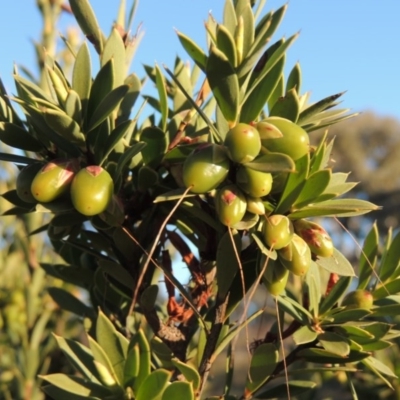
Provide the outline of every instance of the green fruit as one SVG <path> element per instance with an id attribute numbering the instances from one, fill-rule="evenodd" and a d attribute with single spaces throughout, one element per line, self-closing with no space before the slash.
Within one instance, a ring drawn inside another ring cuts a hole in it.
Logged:
<path id="1" fill-rule="evenodd" d="M 218 185 L 224 181 L 228 174 L 230 163 L 223 146 L 212 144 L 202 144 L 188 156 L 183 165 L 183 172 L 182 176 L 183 182 L 186 187 L 191 187 L 191 192 L 196 193 L 206 193 L 218 187 Z"/>
<path id="2" fill-rule="evenodd" d="M 369 310 L 373 307 L 373 297 L 372 293 L 366 290 L 358 289 L 348 293 L 343 300 L 341 304 L 342 306 L 346 306 L 348 308 L 357 308 Z"/>
<path id="3" fill-rule="evenodd" d="M 285 247 L 279 250 L 278 254 L 279 258 L 282 263 L 289 271 L 298 276 L 304 276 L 307 272 L 310 266 L 311 260 L 311 252 L 309 247 L 305 241 L 301 237 L 296 234 L 294 234 L 292 239 L 290 243 Z"/>
<path id="4" fill-rule="evenodd" d="M 237 171 L 236 176 L 236 183 L 244 192 L 250 196 L 255 197 L 262 197 L 267 195 L 270 193 L 272 186 L 272 175 L 269 173 L 255 170 L 248 168 L 244 166 L 240 166 Z"/>
<path id="5" fill-rule="evenodd" d="M 303 238 L 310 248 L 312 253 L 318 256 L 323 257 L 329 257 L 333 255 L 334 246 L 333 245 L 332 240 L 326 231 L 319 225 L 313 222 L 305 220 L 298 220 L 294 222 L 294 228 L 296 233 Z"/>
<path id="6" fill-rule="evenodd" d="M 61 160 L 57 160 L 48 163 L 40 169 L 33 180 L 31 186 L 31 193 L 36 200 L 44 203 L 52 201 L 64 194 L 69 188 L 75 173 L 74 163 L 71 161 Z"/>
<path id="7" fill-rule="evenodd" d="M 309 152 L 310 148 L 308 133 L 298 125 L 289 120 L 278 117 L 270 117 L 265 120 L 258 123 L 256 128 L 259 130 L 262 144 L 261 146 L 269 151 L 283 153 L 291 157 L 293 160 L 297 160 Z M 276 132 L 271 135 L 271 129 L 270 125 L 272 125 L 278 129 L 282 133 L 282 137 L 277 137 Z"/>
<path id="8" fill-rule="evenodd" d="M 292 239 L 294 232 L 292 223 L 287 216 L 275 214 L 267 218 L 263 226 L 263 233 L 264 239 L 267 245 L 277 250 L 282 248 L 288 245 Z"/>
<path id="9" fill-rule="evenodd" d="M 91 216 L 99 214 L 105 210 L 112 198 L 114 187 L 113 181 L 109 173 L 100 166 L 92 165 L 80 170 L 73 179 L 71 186 L 71 200 L 76 210 L 82 214 L 87 216 Z"/>
<path id="10" fill-rule="evenodd" d="M 239 163 L 246 163 L 252 161 L 259 153 L 261 149 L 261 142 L 259 134 L 256 128 L 250 125 L 243 123 L 239 123 L 228 131 L 224 143 L 227 149 L 229 157 L 232 161 Z"/>
<path id="11" fill-rule="evenodd" d="M 247 211 L 251 213 L 259 215 L 263 215 L 266 213 L 265 206 L 261 199 L 259 198 L 247 197 Z"/>
<path id="12" fill-rule="evenodd" d="M 29 164 L 22 169 L 19 174 L 16 180 L 16 189 L 18 197 L 22 200 L 28 203 L 36 203 L 37 201 L 33 195 L 31 189 L 32 181 L 43 166 L 43 164 L 39 162 L 35 163 Z"/>
<path id="13" fill-rule="evenodd" d="M 216 209 L 218 217 L 222 224 L 230 227 L 236 224 L 241 221 L 246 212 L 247 206 L 247 202 L 245 196 L 236 185 L 228 185 L 223 187 L 218 190 L 215 197 L 215 201 Z"/>
<path id="14" fill-rule="evenodd" d="M 288 280 L 289 272 L 283 264 L 278 260 L 272 260 L 270 259 L 266 268 L 266 270 L 263 276 L 263 282 L 270 294 L 277 296 L 283 292 L 286 286 Z"/>

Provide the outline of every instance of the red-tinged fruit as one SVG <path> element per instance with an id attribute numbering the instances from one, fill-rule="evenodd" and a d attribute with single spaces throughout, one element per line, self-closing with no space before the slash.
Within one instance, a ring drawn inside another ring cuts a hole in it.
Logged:
<path id="1" fill-rule="evenodd" d="M 282 153 L 288 155 L 295 161 L 302 157 L 310 151 L 309 135 L 305 130 L 298 125 L 287 119 L 279 117 L 270 117 L 265 120 L 258 123 L 257 128 L 260 132 L 262 147 L 268 151 Z M 278 137 L 275 133 L 271 136 L 270 125 L 275 127 L 282 133 L 282 137 Z"/>
<path id="2" fill-rule="evenodd" d="M 345 306 L 348 308 L 354 308 L 370 310 L 373 306 L 373 297 L 372 293 L 367 290 L 359 289 L 348 293 L 343 300 L 340 306 Z"/>
<path id="3" fill-rule="evenodd" d="M 233 226 L 242 220 L 246 212 L 247 206 L 247 202 L 245 196 L 236 185 L 228 185 L 219 189 L 216 194 L 215 201 L 216 209 L 218 217 L 222 224 L 229 227 Z"/>
<path id="4" fill-rule="evenodd" d="M 260 153 L 261 147 L 261 142 L 259 134 L 256 128 L 250 125 L 243 123 L 239 123 L 229 130 L 225 138 L 224 144 L 227 149 L 229 157 L 231 160 L 237 163 L 246 163 L 251 161 Z"/>
<path id="5" fill-rule="evenodd" d="M 188 156 L 183 165 L 182 181 L 187 188 L 190 187 L 191 192 L 200 194 L 206 193 L 216 188 L 224 181 L 228 174 L 230 163 L 223 146 L 212 144 L 203 144 L 197 148 Z"/>
<path id="6" fill-rule="evenodd" d="M 333 255 L 334 246 L 331 238 L 326 231 L 326 230 L 316 223 L 302 219 L 294 222 L 294 227 L 295 231 L 308 245 L 312 253 L 320 257 L 329 257 Z"/>
<path id="7" fill-rule="evenodd" d="M 237 171 L 236 176 L 236 182 L 239 187 L 248 195 L 254 197 L 263 197 L 269 194 L 271 190 L 272 186 L 272 175 L 269 173 L 252 169 L 244 166 L 240 166 Z"/>
<path id="8" fill-rule="evenodd" d="M 72 182 L 71 187 L 71 199 L 74 206 L 77 211 L 84 215 L 89 216 L 100 214 L 106 209 L 113 196 L 114 184 L 110 174 L 100 166 L 92 165 L 82 169 L 77 173 Z"/>
<path id="9" fill-rule="evenodd" d="M 26 166 L 20 171 L 18 176 L 16 180 L 16 189 L 18 197 L 22 200 L 27 203 L 37 203 L 37 201 L 33 195 L 31 189 L 32 184 L 33 180 L 43 166 L 43 164 L 38 162 L 39 163 L 33 163 Z"/>
<path id="10" fill-rule="evenodd" d="M 282 248 L 288 245 L 292 239 L 294 232 L 293 225 L 289 218 L 283 215 L 276 214 L 267 218 L 263 226 L 263 234 L 265 242 L 268 246 L 277 250 Z"/>
<path id="11" fill-rule="evenodd" d="M 283 265 L 291 272 L 295 275 L 300 276 L 304 276 L 308 271 L 310 266 L 311 260 L 311 252 L 309 247 L 305 241 L 301 237 L 296 234 L 294 234 L 292 239 L 290 243 L 285 247 L 279 250 L 278 256 Z"/>
<path id="12" fill-rule="evenodd" d="M 31 184 L 31 192 L 34 198 L 39 202 L 45 203 L 50 202 L 61 196 L 68 190 L 75 175 L 75 171 L 74 162 L 67 160 L 55 160 L 44 165 L 36 175 Z"/>

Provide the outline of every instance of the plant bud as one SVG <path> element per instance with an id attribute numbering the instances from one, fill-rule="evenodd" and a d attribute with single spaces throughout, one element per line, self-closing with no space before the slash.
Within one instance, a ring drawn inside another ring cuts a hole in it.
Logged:
<path id="1" fill-rule="evenodd" d="M 182 179 L 186 187 L 191 187 L 191 192 L 196 193 L 206 193 L 218 187 L 219 184 L 227 177 L 229 170 L 229 160 L 223 147 L 215 144 L 203 144 L 194 150 L 187 158 L 184 163 Z"/>
<path id="2" fill-rule="evenodd" d="M 31 191 L 33 196 L 37 201 L 45 203 L 50 202 L 61 196 L 63 194 L 68 190 L 75 174 L 74 162 L 66 160 L 56 160 L 46 164 L 46 165 L 42 167 L 33 180 L 31 186 Z"/>
<path id="3" fill-rule="evenodd" d="M 292 239 L 294 232 L 292 223 L 287 216 L 275 214 L 268 217 L 263 226 L 263 231 L 264 239 L 267 245 L 277 250 L 282 248 L 288 245 Z"/>
<path id="4" fill-rule="evenodd" d="M 373 297 L 372 293 L 366 290 L 360 289 L 356 290 L 348 293 L 343 300 L 341 304 L 342 306 L 346 306 L 348 308 L 356 308 L 370 310 L 373 306 Z"/>
<path id="5" fill-rule="evenodd" d="M 33 195 L 31 190 L 32 182 L 35 177 L 44 165 L 38 161 L 37 163 L 33 163 L 26 166 L 20 171 L 18 176 L 16 180 L 16 189 L 18 197 L 22 200 L 28 203 L 36 203 L 37 201 Z"/>
<path id="6" fill-rule="evenodd" d="M 264 215 L 266 211 L 265 209 L 265 205 L 264 204 L 260 198 L 247 197 L 247 211 L 254 214 L 260 215 Z"/>
<path id="7" fill-rule="evenodd" d="M 112 198 L 114 187 L 113 181 L 109 173 L 100 166 L 93 165 L 82 169 L 77 173 L 72 182 L 71 187 L 71 199 L 74 206 L 77 211 L 84 215 L 89 216 L 97 215 L 105 210 Z"/>
<path id="8" fill-rule="evenodd" d="M 238 168 L 236 175 L 236 183 L 244 192 L 250 196 L 255 197 L 262 197 L 267 195 L 270 193 L 272 186 L 272 175 L 269 173 L 255 170 L 242 166 Z"/>
<path id="9" fill-rule="evenodd" d="M 290 156 L 293 160 L 297 160 L 309 152 L 310 146 L 308 133 L 298 125 L 287 119 L 279 117 L 270 117 L 265 120 L 258 123 L 257 128 L 260 132 L 262 147 L 269 151 L 282 153 Z M 282 133 L 283 137 L 278 137 L 275 133 L 271 135 L 270 125 L 274 126 Z"/>
<path id="10" fill-rule="evenodd" d="M 218 190 L 215 198 L 215 202 L 217 214 L 221 223 L 227 226 L 231 227 L 240 222 L 245 214 L 247 207 L 247 202 L 245 196 L 236 185 L 228 185 L 223 187 Z"/>
<path id="11" fill-rule="evenodd" d="M 296 275 L 300 276 L 304 276 L 307 272 L 310 266 L 311 260 L 311 252 L 309 247 L 305 241 L 301 237 L 296 234 L 294 234 L 291 242 L 285 247 L 281 249 L 278 253 L 279 258 L 284 266 L 291 272 Z"/>
<path id="12" fill-rule="evenodd" d="M 298 220 L 294 222 L 294 228 L 296 233 L 307 243 L 310 248 L 311 252 L 316 255 L 322 257 L 329 257 L 333 255 L 334 246 L 330 237 L 326 231 L 319 225 L 313 222 L 305 220 Z"/>
<path id="13" fill-rule="evenodd" d="M 231 160 L 237 163 L 246 163 L 252 161 L 259 153 L 261 149 L 261 141 L 257 129 L 250 125 L 243 123 L 239 123 L 228 131 L 224 143 L 227 149 L 229 157 Z"/>

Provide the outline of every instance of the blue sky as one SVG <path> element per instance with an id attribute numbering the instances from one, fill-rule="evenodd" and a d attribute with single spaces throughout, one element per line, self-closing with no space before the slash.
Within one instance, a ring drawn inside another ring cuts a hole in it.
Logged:
<path id="1" fill-rule="evenodd" d="M 400 82 L 399 75 L 400 53 L 400 25 L 397 20 L 400 15 L 400 2 L 396 0 L 381 1 L 377 0 L 322 0 L 318 1 L 291 0 L 285 18 L 275 38 L 287 37 L 300 30 L 301 35 L 288 51 L 287 64 L 289 68 L 299 61 L 303 70 L 303 91 L 312 91 L 311 101 L 316 101 L 326 96 L 346 90 L 343 105 L 355 111 L 373 110 L 382 116 L 394 116 L 400 120 Z M 145 35 L 132 67 L 139 76 L 144 76 L 142 64 L 164 63 L 172 68 L 176 55 L 188 59 L 176 36 L 174 27 L 191 37 L 205 47 L 205 32 L 203 24 L 210 10 L 216 19 L 220 22 L 224 0 L 141 0 L 134 24 L 134 29 L 141 22 Z M 7 2 L 7 6 L 3 7 L 0 28 L 0 76 L 10 91 L 14 91 L 11 74 L 14 62 L 31 67 L 35 56 L 31 41 L 39 38 L 41 25 L 40 16 L 34 0 Z M 119 0 L 91 0 L 103 31 L 107 34 L 116 15 Z M 268 0 L 264 11 L 280 7 L 285 1 Z M 61 20 L 61 31 L 73 22 L 72 17 L 64 16 Z"/>

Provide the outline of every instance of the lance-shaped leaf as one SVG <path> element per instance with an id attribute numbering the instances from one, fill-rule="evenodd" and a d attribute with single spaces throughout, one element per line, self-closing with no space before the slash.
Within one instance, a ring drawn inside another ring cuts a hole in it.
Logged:
<path id="1" fill-rule="evenodd" d="M 57 393 L 57 399 L 61 399 L 58 394 L 64 395 L 64 399 L 85 399 L 83 398 L 94 399 L 106 398 L 113 394 L 111 390 L 103 386 L 86 380 L 86 379 L 80 377 L 59 373 L 46 375 L 40 375 L 39 377 L 53 386 L 63 390 L 60 392 L 50 388 L 50 393 Z M 78 396 L 80 397 L 73 397 Z"/>
<path id="2" fill-rule="evenodd" d="M 214 95 L 223 115 L 230 125 L 233 125 L 237 119 L 239 111 L 239 95 L 240 97 L 238 77 L 228 59 L 223 53 L 214 46 L 210 49 L 210 54 L 206 66 L 206 72 L 207 78 Z"/>
<path id="3" fill-rule="evenodd" d="M 386 281 L 390 277 L 397 278 L 399 274 L 400 258 L 400 232 L 398 232 L 391 243 L 389 249 L 387 250 L 382 258 L 379 273 L 379 277 L 382 281 Z"/>
<path id="4" fill-rule="evenodd" d="M 80 145 L 85 143 L 85 138 L 81 130 L 79 125 L 70 117 L 65 113 L 59 111 L 48 109 L 43 113 L 45 120 L 49 127 L 53 129 L 59 135 L 71 142 Z"/>
<path id="5" fill-rule="evenodd" d="M 314 382 L 310 381 L 301 381 L 291 380 L 286 383 L 279 384 L 270 389 L 267 390 L 257 395 L 257 399 L 261 400 L 272 399 L 270 400 L 279 398 L 280 399 L 287 398 L 289 392 L 293 398 L 301 395 L 315 388 L 318 385 Z"/>
<path id="6" fill-rule="evenodd" d="M 359 261 L 359 279 L 357 287 L 359 289 L 365 289 L 367 286 L 372 274 L 372 272 L 375 268 L 378 254 L 379 238 L 379 234 L 376 222 L 374 223 L 370 231 L 365 239 Z"/>
<path id="7" fill-rule="evenodd" d="M 286 94 L 286 95 L 280 98 L 276 101 L 274 105 L 271 109 L 269 115 L 272 116 L 278 116 L 296 122 L 298 118 L 300 110 L 299 98 L 295 89 L 290 89 Z"/>
<path id="8" fill-rule="evenodd" d="M 241 108 L 240 121 L 248 123 L 257 119 L 267 103 L 282 77 L 283 68 L 285 63 L 285 56 L 283 56 L 271 69 L 264 77 L 257 86 L 245 100 Z"/>
<path id="9" fill-rule="evenodd" d="M 286 92 L 287 92 L 292 89 L 296 90 L 297 94 L 300 94 L 301 84 L 302 79 L 300 63 L 298 62 L 297 62 L 289 74 L 287 81 L 286 88 Z"/>
<path id="10" fill-rule="evenodd" d="M 103 34 L 101 31 L 94 12 L 90 4 L 89 0 L 69 0 L 70 5 L 73 13 L 79 25 L 83 32 L 87 37 L 89 41 L 93 43 L 98 53 L 101 54 L 103 50 L 105 39 Z"/>
<path id="11" fill-rule="evenodd" d="M 13 162 L 17 164 L 24 165 L 30 164 L 36 162 L 37 162 L 37 160 L 32 158 L 27 157 L 9 153 L 6 153 L 0 152 L 0 160 L 9 162 Z"/>
<path id="12" fill-rule="evenodd" d="M 91 88 L 92 83 L 91 68 L 91 61 L 89 49 L 85 41 L 81 46 L 77 54 L 74 65 L 73 69 L 72 78 L 72 88 L 79 96 L 82 104 L 83 114 L 84 116 L 86 110 Z"/>
<path id="13" fill-rule="evenodd" d="M 320 306 L 320 315 L 322 315 L 331 309 L 346 292 L 351 282 L 351 277 L 341 277 L 337 283 L 333 287 L 327 296 L 323 300 Z"/>
<path id="14" fill-rule="evenodd" d="M 88 128 L 89 131 L 95 128 L 100 125 L 103 121 L 111 115 L 111 114 L 119 105 L 128 91 L 130 87 L 127 85 L 122 85 L 109 92 L 99 104 L 90 117 Z"/>
<path id="15" fill-rule="evenodd" d="M 331 273 L 335 273 L 341 276 L 355 276 L 354 268 L 344 255 L 336 249 L 333 250 L 333 255 L 329 257 L 319 257 L 316 261 L 317 264 Z"/>
<path id="16" fill-rule="evenodd" d="M 43 150 L 43 145 L 34 137 L 30 134 L 24 129 L 17 125 L 9 122 L 0 122 L 0 141 L 12 147 L 23 150 L 37 152 Z"/>
<path id="17" fill-rule="evenodd" d="M 343 336 L 336 333 L 327 331 L 318 335 L 318 340 L 325 350 L 329 352 L 337 355 L 341 357 L 347 357 L 350 352 L 350 347 L 349 340 Z"/>
<path id="18" fill-rule="evenodd" d="M 142 151 L 143 159 L 146 164 L 152 166 L 157 166 L 161 160 L 167 149 L 168 144 L 166 134 L 160 129 L 156 127 L 146 127 L 142 132 L 140 138 L 142 142 L 146 143 L 146 147 Z"/>
<path id="19" fill-rule="evenodd" d="M 216 44 L 218 48 L 227 58 L 232 66 L 236 67 L 238 62 L 235 41 L 233 37 L 227 28 L 223 25 L 218 25 L 217 29 L 216 40 Z"/>
<path id="20" fill-rule="evenodd" d="M 248 376 L 245 389 L 246 397 L 260 388 L 274 371 L 278 362 L 279 357 L 279 353 L 277 348 L 275 344 L 269 343 L 263 343 L 255 349 L 252 355 Z"/>
<path id="21" fill-rule="evenodd" d="M 77 125 L 81 125 L 82 121 L 83 113 L 83 109 L 82 105 L 81 100 L 77 92 L 72 89 L 69 89 L 67 97 L 65 101 L 64 108 L 64 109 L 68 116 L 69 116 L 79 124 Z"/>
<path id="22" fill-rule="evenodd" d="M 322 216 L 358 216 L 381 208 L 372 203 L 364 200 L 356 199 L 334 199 L 309 205 L 293 212 L 289 215 L 291 219 L 295 219 Z"/>
<path id="23" fill-rule="evenodd" d="M 271 152 L 259 156 L 252 161 L 248 163 L 246 163 L 246 167 L 253 169 L 258 171 L 275 173 L 278 172 L 295 172 L 295 164 L 293 160 L 288 156 L 282 153 L 277 153 Z"/>
<path id="24" fill-rule="evenodd" d="M 115 177 L 118 177 L 121 173 L 123 169 L 127 164 L 131 162 L 132 158 L 139 153 L 145 148 L 146 144 L 146 143 L 142 142 L 138 142 L 129 147 L 124 151 L 123 155 L 119 158 L 116 170 L 114 174 Z"/>
<path id="25" fill-rule="evenodd" d="M 158 93 L 159 99 L 160 108 L 161 116 L 161 126 L 162 132 L 166 130 L 168 115 L 168 106 L 167 89 L 165 79 L 158 66 L 157 64 L 155 69 L 156 73 L 156 85 Z"/>
<path id="26" fill-rule="evenodd" d="M 237 231 L 233 230 L 230 235 L 228 231 L 223 235 L 218 245 L 217 252 L 217 271 L 216 275 L 218 287 L 218 297 L 222 300 L 224 299 L 228 292 L 235 276 L 239 268 L 238 260 L 236 256 L 236 251 L 240 258 L 241 246 L 241 238 Z"/>
<path id="27" fill-rule="evenodd" d="M 329 363 L 336 364 L 342 364 L 356 362 L 360 361 L 370 356 L 370 354 L 366 352 L 357 351 L 351 350 L 347 356 L 342 357 L 324 349 L 316 348 L 307 348 L 301 350 L 297 352 L 296 356 L 301 359 L 302 358 L 310 362 L 325 364 Z"/>
<path id="28" fill-rule="evenodd" d="M 182 45 L 186 51 L 193 60 L 200 68 L 202 71 L 206 71 L 207 58 L 206 54 L 204 52 L 194 41 L 185 35 L 180 32 L 177 31 L 177 34 L 180 41 Z"/>

